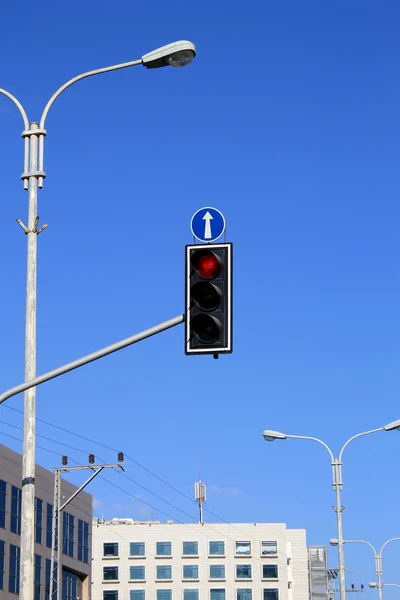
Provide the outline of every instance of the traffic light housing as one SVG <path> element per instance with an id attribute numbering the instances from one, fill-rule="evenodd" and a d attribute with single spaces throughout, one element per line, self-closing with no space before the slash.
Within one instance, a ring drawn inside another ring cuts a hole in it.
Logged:
<path id="1" fill-rule="evenodd" d="M 186 246 L 186 291 L 185 354 L 209 354 L 232 353 L 232 243 L 219 244 L 191 245 Z"/>

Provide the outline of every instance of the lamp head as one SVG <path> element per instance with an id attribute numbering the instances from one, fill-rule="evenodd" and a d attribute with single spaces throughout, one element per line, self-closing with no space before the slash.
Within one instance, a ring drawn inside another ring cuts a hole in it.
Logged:
<path id="1" fill-rule="evenodd" d="M 398 419 L 388 424 L 383 428 L 385 431 L 400 430 L 400 419 Z"/>
<path id="2" fill-rule="evenodd" d="M 285 439 L 287 438 L 286 434 L 277 431 L 271 430 L 266 430 L 263 432 L 263 436 L 265 440 L 266 441 L 271 442 L 277 439 Z"/>
<path id="3" fill-rule="evenodd" d="M 368 584 L 370 588 L 374 588 L 378 587 L 378 584 L 375 582 L 369 582 Z"/>
<path id="4" fill-rule="evenodd" d="M 333 546 L 338 546 L 338 539 L 333 538 L 329 540 L 330 545 Z"/>
<path id="5" fill-rule="evenodd" d="M 185 66 L 191 62 L 196 55 L 196 47 L 191 41 L 182 40 L 164 46 L 144 55 L 142 58 L 142 63 L 147 68 L 157 68 L 167 66 L 180 67 Z"/>

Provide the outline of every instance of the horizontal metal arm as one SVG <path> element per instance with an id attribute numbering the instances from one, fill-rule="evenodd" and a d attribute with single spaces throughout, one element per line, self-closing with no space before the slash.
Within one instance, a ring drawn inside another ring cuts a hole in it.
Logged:
<path id="1" fill-rule="evenodd" d="M 185 315 L 180 315 L 174 318 L 120 341 L 78 359 L 16 386 L 12 388 L 0 395 L 0 404 L 11 397 L 31 388 L 39 385 L 50 380 L 101 358 L 138 342 L 149 337 L 183 323 L 185 319 Z"/>

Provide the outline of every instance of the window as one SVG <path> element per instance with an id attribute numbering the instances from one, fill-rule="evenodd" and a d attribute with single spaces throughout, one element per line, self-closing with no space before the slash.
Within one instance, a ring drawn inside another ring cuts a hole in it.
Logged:
<path id="1" fill-rule="evenodd" d="M 45 600 L 49 600 L 50 589 L 51 569 L 51 560 L 46 558 L 45 586 Z M 55 563 L 54 579 L 53 600 L 56 600 L 57 580 L 57 563 Z"/>
<path id="2" fill-rule="evenodd" d="M 225 577 L 225 565 L 210 565 L 210 579 L 224 579 Z"/>
<path id="3" fill-rule="evenodd" d="M 262 541 L 261 544 L 261 554 L 264 556 L 276 556 L 277 554 L 277 542 L 275 541 Z"/>
<path id="4" fill-rule="evenodd" d="M 63 569 L 62 576 L 62 600 L 76 600 L 82 597 L 82 584 L 81 580 L 78 575 Z"/>
<path id="5" fill-rule="evenodd" d="M 263 590 L 263 600 L 279 600 L 279 593 L 278 589 L 269 588 Z"/>
<path id="6" fill-rule="evenodd" d="M 105 590 L 107 591 L 103 591 L 103 600 L 118 600 L 118 591 L 114 590 L 116 591 Z"/>
<path id="7" fill-rule="evenodd" d="M 263 564 L 262 577 L 264 579 L 277 579 L 278 577 L 278 565 L 270 564 Z"/>
<path id="8" fill-rule="evenodd" d="M 145 580 L 145 567 L 143 566 L 131 566 L 130 569 L 130 580 Z"/>
<path id="9" fill-rule="evenodd" d="M 225 554 L 225 542 L 221 541 L 211 541 L 209 544 L 209 555 L 212 556 L 224 556 Z"/>
<path id="10" fill-rule="evenodd" d="M 145 590 L 131 590 L 130 592 L 130 596 L 129 600 L 145 600 Z"/>
<path id="11" fill-rule="evenodd" d="M 53 509 L 53 505 L 48 503 L 47 502 L 46 523 L 46 546 L 51 549 L 52 543 L 52 525 Z"/>
<path id="12" fill-rule="evenodd" d="M 225 589 L 210 589 L 210 600 L 225 600 Z"/>
<path id="13" fill-rule="evenodd" d="M 103 567 L 103 581 L 117 581 L 118 579 L 118 567 L 116 566 L 105 566 L 107 567 Z"/>
<path id="14" fill-rule="evenodd" d="M 249 541 L 237 541 L 236 544 L 236 555 L 251 555 L 251 542 Z"/>
<path id="15" fill-rule="evenodd" d="M 183 600 L 198 600 L 199 596 L 198 589 L 184 589 L 183 592 Z"/>
<path id="16" fill-rule="evenodd" d="M 1 541 L 0 542 L 0 589 L 4 589 L 4 582 L 5 562 L 5 542 Z"/>
<path id="17" fill-rule="evenodd" d="M 89 563 L 89 524 L 86 522 L 79 519 L 78 522 L 78 560 L 79 560 L 85 563 Z"/>
<path id="18" fill-rule="evenodd" d="M 237 600 L 252 600 L 252 589 L 246 589 L 241 588 L 237 589 Z"/>
<path id="19" fill-rule="evenodd" d="M 198 565 L 184 565 L 183 568 L 183 579 L 197 579 L 199 578 L 198 571 Z"/>
<path id="20" fill-rule="evenodd" d="M 170 566 L 161 565 L 156 567 L 156 579 L 159 580 L 171 580 L 172 578 L 172 567 Z"/>
<path id="21" fill-rule="evenodd" d="M 40 498 L 35 498 L 35 542 L 42 544 L 42 534 L 43 514 L 43 502 Z"/>
<path id="22" fill-rule="evenodd" d="M 158 589 L 157 592 L 156 600 L 172 600 L 172 590 L 170 589 Z"/>
<path id="23" fill-rule="evenodd" d="M 5 481 L 1 480 L 0 481 L 0 528 L 5 528 L 6 524 L 6 489 L 7 485 Z"/>
<path id="24" fill-rule="evenodd" d="M 22 493 L 20 489 L 12 485 L 11 504 L 11 524 L 10 528 L 13 533 L 20 535 L 21 529 L 21 505 Z"/>
<path id="25" fill-rule="evenodd" d="M 172 555 L 172 551 L 171 542 L 156 542 L 156 556 L 170 556 Z"/>
<path id="26" fill-rule="evenodd" d="M 42 559 L 41 556 L 35 554 L 34 557 L 34 600 L 40 600 L 41 590 L 41 574 L 42 562 L 41 564 Z"/>
<path id="27" fill-rule="evenodd" d="M 198 542 L 183 542 L 183 556 L 198 556 Z"/>
<path id="28" fill-rule="evenodd" d="M 130 556 L 133 557 L 144 557 L 145 555 L 145 543 L 143 542 L 131 542 L 130 545 Z"/>
<path id="29" fill-rule="evenodd" d="M 70 557 L 74 557 L 74 525 L 75 517 L 67 512 L 63 512 L 63 553 Z"/>
<path id="30" fill-rule="evenodd" d="M 236 564 L 236 578 L 239 579 L 251 579 L 252 575 L 252 569 L 251 565 L 242 565 L 238 564 L 237 566 Z"/>
<path id="31" fill-rule="evenodd" d="M 9 570 L 9 592 L 12 593 L 19 594 L 19 588 L 20 566 L 20 548 L 10 544 Z"/>
<path id="32" fill-rule="evenodd" d="M 116 557 L 120 554 L 119 553 L 118 543 L 104 543 L 103 546 L 103 556 L 106 557 Z"/>

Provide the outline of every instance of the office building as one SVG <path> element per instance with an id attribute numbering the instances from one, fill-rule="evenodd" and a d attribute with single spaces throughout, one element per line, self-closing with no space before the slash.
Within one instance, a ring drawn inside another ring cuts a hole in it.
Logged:
<path id="1" fill-rule="evenodd" d="M 309 600 L 308 557 L 306 543 L 306 533 L 304 529 L 288 529 L 285 524 L 255 523 L 226 524 L 222 523 L 188 524 L 162 523 L 156 521 L 140 522 L 129 519 L 114 519 L 110 521 L 93 520 L 93 600 Z"/>
<path id="2" fill-rule="evenodd" d="M 22 459 L 21 455 L 0 444 L 0 596 L 2 600 L 15 600 L 19 593 L 20 555 Z M 92 495 L 82 491 L 63 512 L 61 517 L 63 541 L 62 566 L 62 600 L 89 600 L 90 596 L 91 535 L 92 515 Z M 36 465 L 35 533 L 34 584 L 34 600 L 49 600 L 53 500 L 54 490 L 54 473 Z M 76 491 L 77 487 L 62 479 L 62 495 L 66 500 Z"/>

